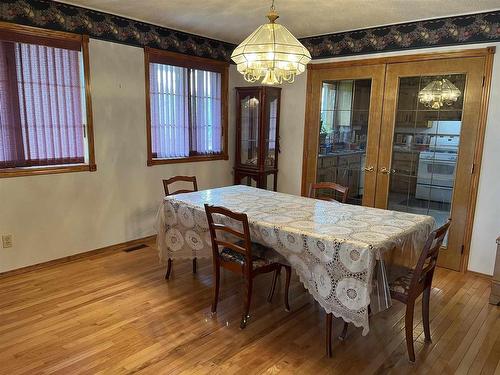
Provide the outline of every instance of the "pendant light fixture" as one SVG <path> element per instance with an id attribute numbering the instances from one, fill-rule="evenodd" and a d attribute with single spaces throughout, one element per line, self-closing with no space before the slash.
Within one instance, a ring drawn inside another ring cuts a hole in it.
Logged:
<path id="1" fill-rule="evenodd" d="M 262 79 L 262 83 L 271 85 L 286 82 L 292 83 L 297 75 L 305 71 L 307 63 L 311 60 L 311 56 L 308 50 L 282 25 L 276 23 L 277 18 L 279 17 L 275 9 L 273 0 L 270 10 L 267 16 L 269 23 L 262 25 L 243 41 L 233 52 L 231 56 L 232 60 L 237 64 L 237 69 L 244 77 L 247 82 L 255 82 Z"/>
<path id="2" fill-rule="evenodd" d="M 452 82 L 447 79 L 443 78 L 444 79 L 435 80 L 430 83 L 421 90 L 418 94 L 418 98 L 421 103 L 425 106 L 434 109 L 440 109 L 444 104 L 451 105 L 459 99 L 461 92 Z"/>

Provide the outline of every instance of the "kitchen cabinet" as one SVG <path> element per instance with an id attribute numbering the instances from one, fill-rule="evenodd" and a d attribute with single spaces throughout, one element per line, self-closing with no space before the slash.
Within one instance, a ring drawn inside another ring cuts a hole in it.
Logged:
<path id="1" fill-rule="evenodd" d="M 319 155 L 318 159 L 317 180 L 319 182 L 329 182 L 334 181 L 340 185 L 349 187 L 349 193 L 348 197 L 352 199 L 358 199 L 361 193 L 360 190 L 360 186 L 362 159 L 365 151 L 351 150 L 346 150 L 324 155 Z"/>
<path id="2" fill-rule="evenodd" d="M 397 193 L 406 193 L 415 194 L 417 181 L 419 157 L 419 152 L 403 151 L 393 151 L 392 169 L 394 170 L 391 176 L 390 191 Z"/>

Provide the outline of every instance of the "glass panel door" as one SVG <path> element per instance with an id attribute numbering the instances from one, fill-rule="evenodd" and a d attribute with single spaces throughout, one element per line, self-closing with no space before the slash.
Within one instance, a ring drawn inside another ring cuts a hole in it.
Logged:
<path id="1" fill-rule="evenodd" d="M 306 128 L 311 130 L 305 135 L 312 134 L 305 139 L 307 151 L 305 155 L 302 191 L 304 195 L 308 193 L 310 184 L 314 182 L 333 182 L 349 188 L 348 203 L 370 206 L 375 204 L 376 169 L 380 131 L 382 104 L 382 95 L 385 71 L 385 65 L 368 65 L 370 66 L 338 67 L 311 71 L 310 85 L 312 93 L 308 109 Z M 321 192 L 322 196 L 327 192 Z"/>
<path id="2" fill-rule="evenodd" d="M 459 270 L 468 208 L 470 200 L 470 185 L 479 110 L 483 65 L 483 58 L 466 58 L 450 60 L 436 60 L 423 63 L 408 63 L 388 65 L 377 180 L 376 203 L 378 207 L 399 211 L 433 216 L 438 227 L 452 217 L 452 225 L 440 256 L 440 265 Z"/>
<path id="3" fill-rule="evenodd" d="M 362 204 L 364 189 L 364 169 L 366 165 L 366 152 L 368 133 L 368 118 L 370 106 L 371 78 L 352 80 L 324 81 L 322 85 L 318 160 L 316 182 L 333 182 L 349 188 L 348 203 L 357 204 Z M 322 191 L 322 196 L 328 193 Z"/>
<path id="4" fill-rule="evenodd" d="M 447 75 L 402 77 L 399 81 L 396 116 L 392 150 L 392 170 L 390 174 L 388 202 L 388 209 L 433 216 L 438 226 L 443 225 L 450 217 L 452 199 L 460 141 L 463 99 L 466 77 L 464 73 Z M 456 97 L 447 99 L 429 97 L 439 92 L 428 92 L 429 99 L 420 94 L 428 87 L 442 86 L 442 82 L 451 83 L 456 89 Z M 448 242 L 445 238 L 444 246 Z"/>

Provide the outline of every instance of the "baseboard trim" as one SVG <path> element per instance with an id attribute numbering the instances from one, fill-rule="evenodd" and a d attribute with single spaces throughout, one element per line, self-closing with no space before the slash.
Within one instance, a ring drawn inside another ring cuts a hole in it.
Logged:
<path id="1" fill-rule="evenodd" d="M 156 235 L 153 235 L 117 244 L 72 255 L 24 267 L 0 273 L 0 279 L 30 272 L 53 266 L 71 262 L 83 259 L 125 250 L 126 248 L 139 245 L 146 242 L 150 242 L 156 240 Z"/>
<path id="2" fill-rule="evenodd" d="M 492 280 L 493 276 L 478 272 L 467 270 L 466 272 L 474 275 L 480 277 L 490 280 Z"/>

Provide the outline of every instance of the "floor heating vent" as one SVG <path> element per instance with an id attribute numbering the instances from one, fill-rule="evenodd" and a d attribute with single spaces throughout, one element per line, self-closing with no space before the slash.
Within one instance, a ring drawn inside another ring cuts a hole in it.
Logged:
<path id="1" fill-rule="evenodd" d="M 140 245 L 134 245 L 136 246 L 129 247 L 123 250 L 125 252 L 130 252 L 138 250 L 145 248 L 147 248 L 147 245 L 143 244 L 138 244 Z"/>

